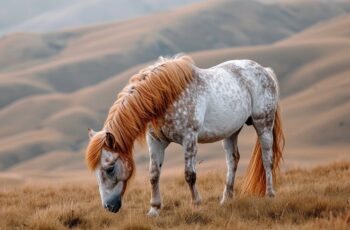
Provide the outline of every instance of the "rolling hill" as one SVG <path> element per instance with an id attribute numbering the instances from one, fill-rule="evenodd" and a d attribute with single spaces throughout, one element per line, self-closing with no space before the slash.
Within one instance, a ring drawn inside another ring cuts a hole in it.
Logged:
<path id="1" fill-rule="evenodd" d="M 24 2 L 16 0 L 4 0 L 1 2 L 0 15 L 0 34 L 22 31 L 43 32 L 86 25 L 111 21 L 124 20 L 158 11 L 167 9 L 186 4 L 193 3 L 200 0 L 136 0 L 132 1 L 120 0 L 77 0 L 73 2 L 68 0 L 49 1 L 41 0 L 28 0 Z"/>
<path id="2" fill-rule="evenodd" d="M 33 39 L 38 42 L 33 46 L 28 45 L 14 46 L 19 49 L 11 53 L 13 58 L 10 62 L 4 55 L 0 59 L 1 63 L 9 62 L 8 66 L 0 69 L 0 88 L 8 89 L 9 84 L 14 88 L 1 96 L 0 125 L 0 169 L 13 171 L 44 170 L 58 171 L 83 169 L 83 152 L 87 142 L 87 127 L 101 128 L 108 109 L 117 93 L 126 83 L 130 76 L 157 56 L 182 51 L 190 52 L 198 66 L 205 68 L 230 59 L 253 59 L 265 66 L 271 66 L 276 72 L 281 84 L 283 116 L 287 139 L 286 162 L 289 166 L 316 163 L 348 156 L 349 142 L 349 85 L 350 35 L 347 31 L 350 25 L 349 2 L 321 2 L 269 3 L 238 1 L 230 2 L 223 1 L 202 3 L 175 10 L 118 23 L 93 26 L 53 33 L 35 35 Z M 198 158 L 206 161 L 199 167 L 204 170 L 216 164 L 223 164 L 224 158 L 220 144 L 212 144 L 201 148 Z M 248 153 L 256 137 L 250 127 L 242 135 L 239 141 L 242 152 L 242 164 L 246 165 L 249 158 Z M 183 160 L 178 146 L 171 146 L 166 163 L 170 167 L 177 167 Z M 141 168 L 147 168 L 147 151 L 138 147 L 136 157 Z M 19 54 L 30 47 L 42 54 L 33 58 Z M 22 44 L 12 35 L 6 38 L 10 45 L 13 38 L 17 43 Z M 24 34 L 22 39 L 27 39 L 30 35 Z M 7 46 L 0 46 L 0 50 L 5 50 Z M 28 91 L 22 90 L 28 86 Z M 239 23 L 233 23 L 239 19 Z"/>
<path id="3" fill-rule="evenodd" d="M 344 14 L 350 10 L 350 1 L 333 3 L 318 1 L 267 4 L 254 1 L 210 1 L 147 16 L 121 22 L 90 26 L 45 34 L 15 34 L 7 36 L 0 40 L 0 85 L 2 81 L 11 85 L 13 89 L 10 96 L 0 98 L 0 106 L 5 106 L 25 96 L 45 93 L 62 92 L 73 92 L 83 87 L 94 85 L 135 65 L 151 61 L 161 55 L 167 55 L 179 52 L 193 52 L 203 50 L 262 44 L 266 44 L 280 40 L 298 32 L 320 21 Z M 22 94 L 24 88 L 28 93 Z"/>

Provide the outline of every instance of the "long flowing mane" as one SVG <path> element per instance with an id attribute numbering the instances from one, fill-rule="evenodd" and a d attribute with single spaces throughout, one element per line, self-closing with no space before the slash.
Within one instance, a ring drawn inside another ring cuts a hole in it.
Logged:
<path id="1" fill-rule="evenodd" d="M 128 166 L 134 167 L 134 163 L 132 155 L 133 147 L 135 140 L 145 136 L 148 123 L 155 120 L 163 115 L 167 109 L 185 89 L 193 79 L 193 60 L 188 56 L 178 56 L 170 59 L 161 58 L 153 65 L 139 71 L 139 73 L 131 77 L 128 84 L 118 95 L 116 100 L 111 107 L 103 128 L 102 130 L 92 137 L 86 151 L 86 161 L 88 166 L 91 170 L 95 170 L 99 163 L 102 148 L 108 148 L 107 141 L 107 133 L 112 135 L 115 141 L 111 151 L 118 152 L 119 156 L 129 163 Z"/>

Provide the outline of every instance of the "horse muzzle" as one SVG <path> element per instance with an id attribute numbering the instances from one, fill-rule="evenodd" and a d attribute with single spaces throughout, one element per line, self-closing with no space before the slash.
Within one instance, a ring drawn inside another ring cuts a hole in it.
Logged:
<path id="1" fill-rule="evenodd" d="M 116 213 L 119 211 L 122 205 L 121 196 L 117 195 L 118 196 L 113 196 L 104 203 L 104 208 L 111 212 Z"/>

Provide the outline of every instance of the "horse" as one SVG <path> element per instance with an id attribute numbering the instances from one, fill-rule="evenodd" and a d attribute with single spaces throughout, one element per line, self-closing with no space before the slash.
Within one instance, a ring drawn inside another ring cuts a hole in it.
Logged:
<path id="1" fill-rule="evenodd" d="M 151 188 L 151 194 L 149 216 L 158 216 L 162 205 L 159 184 L 159 180 L 163 163 L 165 150 L 172 141 L 182 145 L 184 154 L 184 169 L 185 179 L 189 187 L 193 205 L 200 205 L 201 197 L 196 187 L 196 159 L 198 143 L 209 143 L 222 140 L 226 156 L 227 171 L 226 182 L 220 203 L 224 204 L 232 197 L 236 171 L 240 157 L 237 145 L 237 138 L 244 125 L 252 125 L 255 129 L 258 137 L 253 152 L 240 192 L 241 194 L 274 197 L 275 193 L 273 186 L 282 155 L 284 139 L 278 102 L 279 94 L 279 89 L 276 76 L 272 69 L 266 68 L 251 60 L 231 60 L 207 69 L 197 67 L 191 57 L 184 55 L 178 55 L 172 58 L 160 58 L 156 63 L 141 70 L 130 78 L 129 82 L 119 94 L 110 109 L 102 130 L 97 132 L 89 128 L 89 142 L 85 156 L 88 168 L 96 174 L 102 205 L 106 210 L 117 213 L 122 205 L 122 199 L 129 180 L 132 176 L 135 168 L 133 156 L 133 147 L 136 140 L 146 140 L 148 145 L 150 160 L 149 173 Z"/>

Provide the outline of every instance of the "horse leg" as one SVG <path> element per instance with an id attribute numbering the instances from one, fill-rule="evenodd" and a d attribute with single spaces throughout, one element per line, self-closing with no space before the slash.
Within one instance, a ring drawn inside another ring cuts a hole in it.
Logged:
<path id="1" fill-rule="evenodd" d="M 186 135 L 186 139 L 185 139 L 183 144 L 185 153 L 185 179 L 189 186 L 191 194 L 192 199 L 192 203 L 195 207 L 201 203 L 201 197 L 197 190 L 196 185 L 196 173 L 195 166 L 196 162 L 197 146 L 197 134 L 191 133 L 193 134 Z"/>
<path id="2" fill-rule="evenodd" d="M 165 150 L 169 143 L 169 142 L 162 140 L 157 138 L 151 134 L 147 134 L 147 142 L 149 147 L 150 161 L 149 172 L 151 187 L 152 187 L 150 205 L 151 205 L 150 209 L 148 213 L 149 216 L 158 216 L 161 206 L 161 198 L 159 184 L 159 180 L 162 166 L 164 158 L 164 154 Z"/>
<path id="3" fill-rule="evenodd" d="M 273 151 L 272 147 L 273 145 L 273 129 L 274 113 L 271 112 L 270 114 L 263 116 L 259 116 L 261 117 L 265 117 L 261 119 L 254 119 L 254 116 L 253 118 L 254 126 L 257 132 L 261 147 L 262 151 L 262 159 L 265 172 L 266 182 L 266 196 L 270 197 L 274 197 L 275 193 L 273 187 L 273 177 L 272 173 Z"/>
<path id="4" fill-rule="evenodd" d="M 226 183 L 225 188 L 223 192 L 223 196 L 221 200 L 220 204 L 224 204 L 226 200 L 233 197 L 233 192 L 235 177 L 235 175 L 240 157 L 240 155 L 238 149 L 237 142 L 239 131 L 237 132 L 231 136 L 223 140 L 223 146 L 226 154 L 227 172 Z"/>

